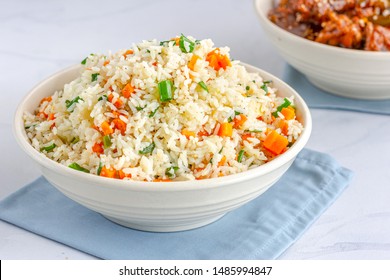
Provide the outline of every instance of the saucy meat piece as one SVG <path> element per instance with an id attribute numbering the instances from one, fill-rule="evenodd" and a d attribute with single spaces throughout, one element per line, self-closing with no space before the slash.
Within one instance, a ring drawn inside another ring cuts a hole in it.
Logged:
<path id="1" fill-rule="evenodd" d="M 300 36 L 317 42 L 340 47 L 374 51 L 390 51 L 389 37 L 390 29 L 390 0 L 281 0 L 278 6 L 269 12 L 269 19 L 280 27 Z"/>

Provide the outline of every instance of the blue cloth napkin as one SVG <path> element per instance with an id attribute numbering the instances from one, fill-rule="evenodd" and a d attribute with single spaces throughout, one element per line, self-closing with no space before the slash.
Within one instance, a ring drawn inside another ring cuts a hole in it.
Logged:
<path id="1" fill-rule="evenodd" d="M 261 196 L 240 208 L 227 214 L 217 222 L 194 230 L 172 233 L 155 233 L 138 231 L 123 227 L 109 221 L 99 214 L 83 207 L 64 196 L 52 186 L 42 177 L 9 196 L 0 202 L 0 218 L 20 227 L 103 259 L 267 259 L 275 259 L 302 235 L 305 231 L 330 205 L 348 185 L 352 177 L 352 171 L 340 166 L 331 156 L 310 150 L 303 149 L 291 167 L 276 184 Z"/>
<path id="2" fill-rule="evenodd" d="M 346 110 L 369 113 L 390 115 L 390 100 L 377 100 L 377 101 L 346 98 L 328 93 L 316 87 L 310 83 L 304 75 L 289 65 L 286 65 L 282 79 L 296 90 L 304 99 L 310 108 L 331 109 Z"/>

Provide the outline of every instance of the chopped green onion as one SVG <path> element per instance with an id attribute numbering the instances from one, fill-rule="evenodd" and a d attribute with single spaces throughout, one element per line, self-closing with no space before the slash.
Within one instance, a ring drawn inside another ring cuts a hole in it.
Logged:
<path id="1" fill-rule="evenodd" d="M 267 84 L 271 83 L 273 81 L 269 80 L 266 80 L 268 81 L 264 81 L 262 86 L 260 87 L 267 93 L 268 93 L 268 89 Z"/>
<path id="2" fill-rule="evenodd" d="M 99 177 L 103 166 L 101 161 L 99 164 L 99 166 L 97 170 L 97 174 Z"/>
<path id="3" fill-rule="evenodd" d="M 245 152 L 244 150 L 240 150 L 239 154 L 238 155 L 237 161 L 240 163 L 242 162 L 243 156 Z"/>
<path id="4" fill-rule="evenodd" d="M 195 43 L 190 40 L 182 34 L 181 35 L 179 42 L 179 46 L 182 51 L 182 52 L 187 53 L 192 53 L 194 49 L 195 45 Z"/>
<path id="5" fill-rule="evenodd" d="M 229 123 L 233 121 L 233 117 L 231 115 L 228 119 L 228 121 Z"/>
<path id="6" fill-rule="evenodd" d="M 143 109 L 147 106 L 141 107 L 142 106 L 137 106 L 136 109 L 138 111 L 144 110 Z"/>
<path id="7" fill-rule="evenodd" d="M 107 95 L 103 95 L 97 99 L 99 100 L 97 101 L 106 100 L 108 99 Z"/>
<path id="8" fill-rule="evenodd" d="M 222 147 L 219 152 L 219 154 L 221 154 L 224 148 L 225 147 Z"/>
<path id="9" fill-rule="evenodd" d="M 159 105 L 156 109 L 149 114 L 149 118 L 153 117 L 156 113 L 160 107 Z"/>
<path id="10" fill-rule="evenodd" d="M 278 117 L 278 112 L 279 112 L 284 108 L 286 108 L 291 105 L 291 101 L 290 101 L 286 98 L 284 98 L 284 102 L 279 106 L 278 106 L 276 111 L 271 114 L 275 117 Z"/>
<path id="11" fill-rule="evenodd" d="M 103 145 L 105 149 L 109 148 L 112 144 L 112 142 L 109 135 L 105 135 L 103 138 Z"/>
<path id="12" fill-rule="evenodd" d="M 145 155 L 146 154 L 151 154 L 153 151 L 155 147 L 155 143 L 153 142 L 148 146 L 144 148 L 145 149 L 139 151 L 139 154 Z"/>
<path id="13" fill-rule="evenodd" d="M 162 41 L 160 42 L 160 46 L 166 45 L 165 44 L 170 42 L 173 41 L 175 46 L 176 42 L 173 40 L 168 40 L 166 41 Z"/>
<path id="14" fill-rule="evenodd" d="M 82 63 L 80 64 L 85 65 L 88 58 L 87 56 L 85 59 L 80 62 Z"/>
<path id="15" fill-rule="evenodd" d="M 93 73 L 91 76 L 91 80 L 92 82 L 97 81 L 97 80 L 99 73 Z"/>
<path id="16" fill-rule="evenodd" d="M 42 151 L 51 152 L 56 146 L 56 144 L 54 143 L 50 145 L 45 147 L 43 147 L 39 150 Z"/>
<path id="17" fill-rule="evenodd" d="M 148 49 L 145 51 L 148 53 L 152 52 Z"/>
<path id="18" fill-rule="evenodd" d="M 250 87 L 248 86 L 246 86 L 246 91 L 249 91 L 250 89 Z"/>
<path id="19" fill-rule="evenodd" d="M 167 167 L 165 174 L 166 175 L 170 178 L 174 177 L 175 176 L 175 172 L 180 168 L 176 166 L 172 166 L 168 168 Z"/>
<path id="20" fill-rule="evenodd" d="M 69 167 L 73 169 L 87 173 L 91 172 L 89 170 L 82 167 L 78 164 L 75 162 L 71 164 L 67 167 Z"/>
<path id="21" fill-rule="evenodd" d="M 74 107 L 73 105 L 77 103 L 81 100 L 81 101 L 85 101 L 79 96 L 78 96 L 72 100 L 67 100 L 65 101 L 66 107 L 69 112 L 73 112 Z"/>
<path id="22" fill-rule="evenodd" d="M 233 111 L 235 112 L 235 116 L 240 115 L 242 113 L 238 111 Z"/>
<path id="23" fill-rule="evenodd" d="M 169 101 L 173 99 L 173 92 L 172 88 L 173 86 L 172 81 L 168 80 L 165 80 L 158 83 L 158 89 L 160 96 L 160 100 L 163 102 Z"/>
<path id="24" fill-rule="evenodd" d="M 202 81 L 198 83 L 201 88 L 202 88 L 207 92 L 209 92 L 207 85 L 206 86 L 205 82 Z"/>
<path id="25" fill-rule="evenodd" d="M 79 140 L 79 137 L 75 137 L 71 140 L 71 144 L 75 144 L 79 142 L 80 138 Z"/>
<path id="26" fill-rule="evenodd" d="M 261 130 L 245 130 L 245 132 L 256 133 L 260 133 L 263 131 Z"/>

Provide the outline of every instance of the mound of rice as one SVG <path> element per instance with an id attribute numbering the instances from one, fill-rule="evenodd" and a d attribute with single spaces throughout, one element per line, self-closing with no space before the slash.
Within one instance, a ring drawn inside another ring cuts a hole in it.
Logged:
<path id="1" fill-rule="evenodd" d="M 130 180 L 155 181 L 188 180 L 211 178 L 237 173 L 262 165 L 287 150 L 301 134 L 303 127 L 296 117 L 293 97 L 285 98 L 278 97 L 271 81 L 265 81 L 256 73 L 249 73 L 238 62 L 230 59 L 229 48 L 215 48 L 212 40 L 198 40 L 182 35 L 167 41 L 144 41 L 128 49 L 106 55 L 92 54 L 83 60 L 79 77 L 64 86 L 62 90 L 42 100 L 34 115 L 28 113 L 24 115 L 26 131 L 33 147 L 55 161 L 78 170 L 102 176 Z"/>

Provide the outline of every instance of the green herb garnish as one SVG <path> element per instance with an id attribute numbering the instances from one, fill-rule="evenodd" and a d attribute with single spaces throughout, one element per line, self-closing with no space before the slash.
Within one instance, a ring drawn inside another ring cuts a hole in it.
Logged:
<path id="1" fill-rule="evenodd" d="M 45 147 L 43 147 L 39 150 L 42 151 L 51 152 L 56 146 L 56 144 L 54 143 L 50 145 Z"/>
<path id="2" fill-rule="evenodd" d="M 137 106 L 136 109 L 137 111 L 141 111 L 147 106 L 141 107 L 141 106 Z"/>
<path id="3" fill-rule="evenodd" d="M 107 95 L 103 95 L 97 99 L 99 100 L 97 101 L 106 100 L 108 99 Z"/>
<path id="4" fill-rule="evenodd" d="M 153 142 L 148 146 L 144 148 L 145 149 L 139 151 L 139 154 L 145 155 L 146 154 L 151 154 L 153 151 L 155 147 L 155 143 Z"/>
<path id="5" fill-rule="evenodd" d="M 99 177 L 103 166 L 101 161 L 99 164 L 99 166 L 97 170 L 97 174 Z"/>
<path id="6" fill-rule="evenodd" d="M 159 105 L 156 109 L 149 114 L 149 118 L 153 117 L 156 113 L 160 107 Z"/>
<path id="7" fill-rule="evenodd" d="M 66 107 L 69 112 L 73 112 L 74 108 L 74 106 L 73 105 L 77 103 L 81 100 L 81 101 L 85 101 L 79 96 L 78 96 L 72 100 L 67 100 L 65 101 Z"/>
<path id="8" fill-rule="evenodd" d="M 249 91 L 250 90 L 250 86 L 246 86 L 246 91 Z"/>
<path id="9" fill-rule="evenodd" d="M 78 143 L 80 139 L 78 138 L 80 137 L 73 137 L 72 141 L 71 139 L 71 144 L 74 144 Z"/>
<path id="10" fill-rule="evenodd" d="M 173 86 L 172 81 L 168 80 L 165 80 L 158 83 L 158 89 L 160 97 L 160 100 L 163 102 L 169 101 L 173 99 Z"/>
<path id="11" fill-rule="evenodd" d="M 239 154 L 238 155 L 237 161 L 240 163 L 242 162 L 243 156 L 245 152 L 244 150 L 240 150 Z"/>
<path id="12" fill-rule="evenodd" d="M 165 172 L 165 176 L 166 175 L 170 178 L 174 177 L 176 175 L 175 172 L 180 168 L 176 166 L 172 166 L 168 168 L 167 168 Z"/>
<path id="13" fill-rule="evenodd" d="M 268 80 L 266 81 L 264 81 L 262 86 L 260 87 L 267 93 L 268 93 L 268 89 L 267 84 L 269 84 L 273 81 Z"/>
<path id="14" fill-rule="evenodd" d="M 105 149 L 109 148 L 112 144 L 112 143 L 111 139 L 109 135 L 105 135 L 103 138 L 103 143 L 104 149 Z"/>
<path id="15" fill-rule="evenodd" d="M 174 45 L 177 43 L 173 40 L 169 40 L 165 41 L 161 41 L 160 43 L 160 46 L 166 45 L 165 44 L 170 42 L 173 41 L 174 42 L 173 46 Z"/>
<path id="16" fill-rule="evenodd" d="M 207 92 L 209 92 L 207 85 L 206 86 L 205 82 L 202 81 L 198 83 L 201 88 L 202 88 Z"/>
<path id="17" fill-rule="evenodd" d="M 91 76 L 91 80 L 92 82 L 97 81 L 97 80 L 99 73 L 93 73 Z"/>
<path id="18" fill-rule="evenodd" d="M 78 164 L 75 162 L 71 164 L 67 167 L 69 167 L 73 169 L 87 173 L 91 172 L 89 170 L 82 167 Z"/>
<path id="19" fill-rule="evenodd" d="M 181 35 L 179 42 L 179 46 L 182 51 L 182 52 L 187 53 L 192 53 L 194 49 L 195 45 L 195 43 L 190 40 L 182 34 Z"/>
<path id="20" fill-rule="evenodd" d="M 80 62 L 82 63 L 80 64 L 85 65 L 88 58 L 87 56 L 85 59 Z"/>
<path id="21" fill-rule="evenodd" d="M 279 112 L 284 108 L 286 108 L 291 105 L 291 101 L 290 101 L 286 98 L 284 98 L 284 102 L 280 105 L 278 106 L 276 111 L 271 114 L 275 117 L 278 117 L 278 112 Z"/>

